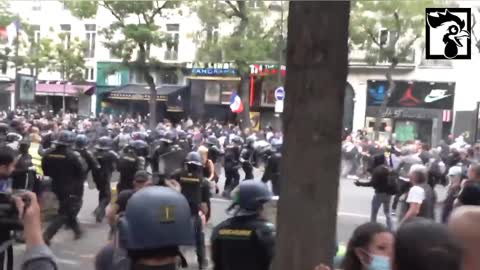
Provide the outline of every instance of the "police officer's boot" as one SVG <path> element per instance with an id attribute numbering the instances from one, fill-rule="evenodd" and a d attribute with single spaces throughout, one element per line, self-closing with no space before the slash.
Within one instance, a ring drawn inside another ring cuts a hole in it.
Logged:
<path id="1" fill-rule="evenodd" d="M 107 199 L 103 199 L 99 204 L 99 205 L 96 210 L 95 215 L 96 221 L 97 223 L 101 223 L 103 220 L 106 214 L 106 210 L 105 210 L 109 202 L 109 200 Z"/>
<path id="2" fill-rule="evenodd" d="M 51 222 L 48 226 L 43 234 L 43 236 L 44 240 L 47 245 L 50 245 L 50 242 L 53 237 L 58 231 L 66 222 L 66 217 L 63 215 L 58 215 L 54 217 Z"/>

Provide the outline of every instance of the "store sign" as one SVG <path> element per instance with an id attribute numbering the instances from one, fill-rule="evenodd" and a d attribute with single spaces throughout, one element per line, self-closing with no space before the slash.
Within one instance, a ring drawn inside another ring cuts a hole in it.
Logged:
<path id="1" fill-rule="evenodd" d="M 213 75 L 217 76 L 222 75 L 235 75 L 237 74 L 237 70 L 233 69 L 225 69 L 207 68 L 193 68 L 191 72 L 193 76 L 194 75 Z"/>
<path id="2" fill-rule="evenodd" d="M 286 76 L 286 66 L 283 65 L 279 67 L 279 65 L 275 64 L 269 64 L 271 65 L 265 64 L 254 64 L 250 65 L 250 74 L 253 75 L 263 76 L 268 75 L 277 75 L 280 71 L 282 76 Z"/>
<path id="3" fill-rule="evenodd" d="M 208 76 L 220 76 L 229 75 L 236 76 L 238 73 L 236 65 L 233 63 L 217 63 L 195 62 L 191 62 L 186 64 L 186 68 L 191 69 L 191 75 Z"/>
<path id="4" fill-rule="evenodd" d="M 395 81 L 395 87 L 387 103 L 387 107 L 439 109 L 450 110 L 453 108 L 455 83 L 447 82 L 435 82 L 413 81 Z M 367 83 L 367 106 L 381 106 L 387 94 L 389 86 L 388 81 L 383 81 L 369 80 Z"/>

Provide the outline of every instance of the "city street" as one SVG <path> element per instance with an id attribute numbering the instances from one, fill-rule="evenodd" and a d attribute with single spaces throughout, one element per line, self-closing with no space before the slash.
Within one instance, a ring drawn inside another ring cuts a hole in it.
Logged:
<path id="1" fill-rule="evenodd" d="M 94 269 L 93 261 L 96 253 L 106 242 L 107 238 L 108 226 L 106 223 L 96 224 L 92 212 L 96 206 L 97 202 L 97 191 L 86 188 L 85 191 L 83 208 L 79 215 L 79 219 L 85 232 L 85 237 L 77 241 L 73 241 L 73 233 L 70 231 L 62 230 L 53 238 L 51 247 L 57 257 L 60 269 L 67 270 Z M 369 221 L 370 201 L 373 193 L 373 189 L 356 187 L 350 179 L 342 179 L 340 186 L 340 200 L 338 214 L 337 234 L 340 243 L 345 244 L 355 227 L 365 222 Z M 211 223 L 207 225 L 206 232 L 207 245 L 212 227 L 227 218 L 225 210 L 231 202 L 220 197 L 212 199 L 212 211 L 213 211 Z M 24 245 L 16 245 L 15 250 L 16 265 L 20 262 L 21 256 L 24 250 Z M 194 251 L 187 251 L 187 258 L 193 270 L 196 263 Z M 384 221 L 383 214 L 379 214 L 379 221 Z"/>

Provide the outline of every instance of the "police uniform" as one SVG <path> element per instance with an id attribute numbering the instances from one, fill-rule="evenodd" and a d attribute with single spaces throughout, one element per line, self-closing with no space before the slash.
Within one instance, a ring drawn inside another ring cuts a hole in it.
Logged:
<path id="1" fill-rule="evenodd" d="M 211 255 L 214 265 L 213 270 L 268 270 L 272 261 L 274 249 L 275 229 L 273 224 L 260 217 L 258 210 L 266 202 L 271 199 L 271 195 L 265 184 L 255 181 L 244 181 L 239 185 L 238 194 L 238 198 L 230 208 L 237 207 L 235 216 L 223 222 L 215 227 L 212 233 L 211 240 Z"/>
<path id="2" fill-rule="evenodd" d="M 280 193 L 280 163 L 282 155 L 278 152 L 275 152 L 270 155 L 267 161 L 267 165 L 266 165 L 264 173 L 261 180 L 266 183 L 270 180 L 272 185 L 272 191 L 277 197 Z"/>
<path id="3" fill-rule="evenodd" d="M 105 209 L 109 203 L 111 199 L 111 189 L 110 185 L 112 174 L 115 169 L 115 165 L 119 157 L 115 152 L 111 149 L 113 142 L 110 138 L 104 138 L 103 137 L 99 139 L 99 143 L 96 147 L 94 155 L 100 164 L 100 168 L 92 171 L 93 179 L 99 192 L 99 204 L 94 213 L 96 217 L 97 222 L 101 222 L 105 215 Z M 101 144 L 102 140 L 106 142 Z"/>
<path id="4" fill-rule="evenodd" d="M 241 151 L 238 145 L 229 144 L 225 149 L 224 165 L 225 175 L 225 186 L 224 191 L 229 192 L 235 188 L 238 185 L 240 177 L 238 170 L 240 166 L 240 153 Z"/>
<path id="5" fill-rule="evenodd" d="M 186 164 L 187 168 L 178 175 L 175 179 L 181 184 L 181 191 L 187 200 L 190 207 L 192 220 L 194 225 L 197 259 L 200 269 L 204 269 L 206 266 L 206 256 L 205 243 L 202 220 L 199 214 L 201 208 L 201 204 L 207 204 L 210 199 L 210 191 L 208 183 L 204 179 L 202 169 L 201 158 L 198 152 L 190 152 L 186 158 Z"/>
<path id="6" fill-rule="evenodd" d="M 137 155 L 132 145 L 136 141 L 132 141 L 125 149 L 118 159 L 118 163 L 117 168 L 120 174 L 120 178 L 117 184 L 117 194 L 124 190 L 133 189 L 133 181 L 135 173 L 139 170 L 145 170 L 145 159 L 141 156 Z"/>
<path id="7" fill-rule="evenodd" d="M 62 131 L 57 142 L 56 148 L 48 152 L 43 159 L 42 167 L 45 175 L 50 176 L 52 180 L 52 190 L 55 194 L 59 202 L 59 209 L 57 214 L 44 232 L 44 240 L 48 243 L 51 239 L 63 225 L 66 225 L 74 231 L 76 239 L 81 236 L 80 228 L 76 217 L 81 208 L 84 184 L 87 168 L 86 162 L 81 157 L 79 153 L 74 151 L 68 147 L 75 141 L 75 135 L 69 131 Z"/>
<path id="8" fill-rule="evenodd" d="M 242 165 L 242 169 L 244 170 L 245 176 L 245 180 L 249 180 L 254 178 L 253 171 L 253 167 L 252 163 L 253 155 L 254 150 L 252 146 L 253 142 L 249 142 L 245 148 L 241 151 L 240 157 L 240 161 Z"/>

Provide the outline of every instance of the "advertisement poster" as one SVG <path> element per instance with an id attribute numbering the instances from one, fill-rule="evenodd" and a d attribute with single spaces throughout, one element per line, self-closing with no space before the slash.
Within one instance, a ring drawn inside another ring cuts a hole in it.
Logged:
<path id="1" fill-rule="evenodd" d="M 260 129 L 260 112 L 250 112 L 250 118 L 252 129 L 253 130 L 255 131 L 259 131 Z"/>

